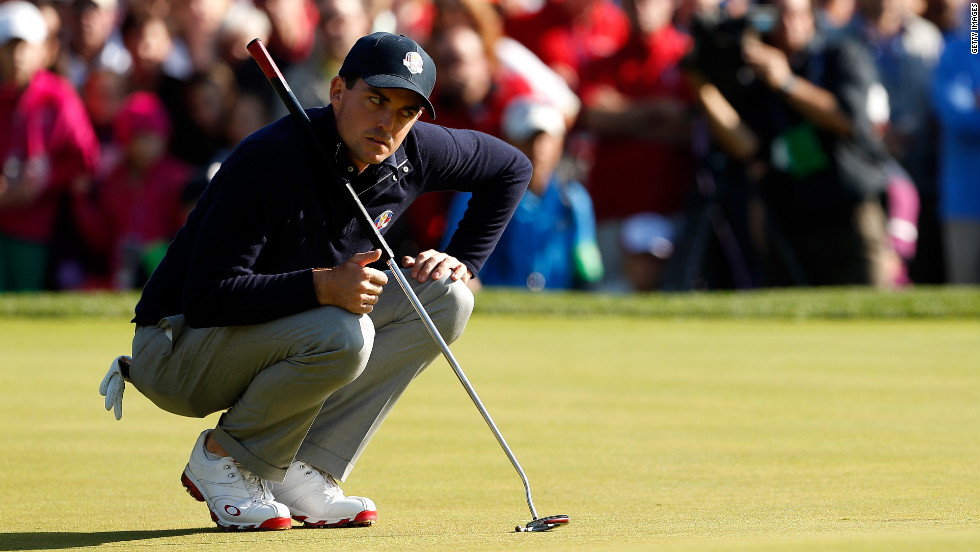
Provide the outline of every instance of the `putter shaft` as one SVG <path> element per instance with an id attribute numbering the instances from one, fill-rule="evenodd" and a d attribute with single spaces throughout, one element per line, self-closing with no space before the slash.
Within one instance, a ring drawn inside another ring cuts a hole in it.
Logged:
<path id="1" fill-rule="evenodd" d="M 537 521 L 538 517 L 532 498 L 529 481 L 524 471 L 474 389 L 450 349 L 426 311 L 411 286 L 394 259 L 390 258 L 387 262 L 389 269 L 393 272 L 398 283 L 410 301 L 431 335 L 440 347 L 443 354 L 451 366 L 459 380 L 489 427 L 521 478 L 526 492 L 526 499 L 533 519 Z"/>

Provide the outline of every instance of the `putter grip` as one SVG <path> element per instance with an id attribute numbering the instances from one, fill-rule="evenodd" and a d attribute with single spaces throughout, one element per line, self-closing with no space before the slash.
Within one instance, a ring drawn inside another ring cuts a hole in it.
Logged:
<path id="1" fill-rule="evenodd" d="M 284 77 L 274 62 L 265 46 L 259 38 L 255 38 L 247 44 L 247 49 L 257 63 L 264 74 L 269 80 L 273 80 L 277 79 L 285 82 Z"/>
<path id="2" fill-rule="evenodd" d="M 249 42 L 246 48 L 258 65 L 291 115 L 297 118 L 306 131 L 312 134 L 309 117 L 288 85 L 284 77 L 264 45 L 258 37 Z"/>

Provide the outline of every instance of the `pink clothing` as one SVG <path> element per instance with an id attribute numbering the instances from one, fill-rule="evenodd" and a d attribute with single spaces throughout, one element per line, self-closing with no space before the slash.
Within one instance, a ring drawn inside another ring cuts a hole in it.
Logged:
<path id="1" fill-rule="evenodd" d="M 142 91 L 138 91 L 129 95 L 124 102 L 113 124 L 113 132 L 116 141 L 125 149 L 140 133 L 150 133 L 169 139 L 172 131 L 172 126 L 166 108 L 160 99 L 153 93 Z"/>
<path id="2" fill-rule="evenodd" d="M 76 223 L 83 237 L 93 250 L 108 256 L 110 269 L 114 273 L 122 266 L 124 249 L 141 251 L 159 242 L 169 243 L 183 224 L 186 218 L 181 196 L 191 173 L 191 168 L 175 158 L 168 156 L 163 158 L 141 175 L 133 176 L 126 164 L 120 164 L 101 185 L 95 198 L 88 201 L 76 201 L 75 206 Z"/>
<path id="3" fill-rule="evenodd" d="M 59 195 L 78 177 L 92 177 L 98 163 L 99 145 L 89 118 L 79 97 L 69 81 L 50 72 L 40 71 L 22 92 L 6 87 L 0 89 L 0 159 L 6 172 L 17 166 L 30 170 L 41 177 L 43 191 L 32 204 L 18 207 L 0 208 L 0 233 L 26 241 L 45 243 L 51 238 Z"/>
<path id="4" fill-rule="evenodd" d="M 620 218 L 642 212 L 652 212 L 668 215 L 681 211 L 693 184 L 694 164 L 689 144 L 675 145 L 625 136 L 604 136 L 598 139 L 594 163 L 588 180 L 597 220 Z M 603 87 L 611 87 L 627 98 L 635 101 L 669 99 L 688 107 L 694 107 L 693 96 L 677 65 L 690 46 L 690 38 L 669 25 L 657 33 L 642 38 L 634 36 L 618 53 L 588 66 L 588 79 L 581 89 L 583 104 L 588 106 L 594 102 L 596 94 Z"/>

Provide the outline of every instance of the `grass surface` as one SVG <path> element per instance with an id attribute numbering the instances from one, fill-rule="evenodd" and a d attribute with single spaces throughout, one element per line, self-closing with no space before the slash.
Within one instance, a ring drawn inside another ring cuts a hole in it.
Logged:
<path id="1" fill-rule="evenodd" d="M 683 318 L 884 319 L 980 319 L 980 286 L 922 286 L 914 289 L 892 291 L 855 287 L 848 288 L 774 289 L 733 292 L 616 295 L 579 292 L 552 292 L 538 293 L 489 287 L 480 293 L 476 308 L 477 314 L 569 316 L 605 316 L 659 318 Z M 59 318 L 69 317 L 106 318 L 132 317 L 138 294 L 134 293 L 80 293 L 76 294 L 42 293 L 0 294 L 0 318 L 10 317 Z"/>
<path id="2" fill-rule="evenodd" d="M 121 423 L 103 410 L 97 387 L 112 357 L 129 349 L 132 329 L 126 316 L 32 318 L 9 314 L 0 321 L 0 420 L 0 484 L 7 494 L 0 504 L 0 550 L 375 550 L 942 551 L 975 550 L 980 538 L 980 318 L 965 316 L 896 319 L 775 316 L 771 318 L 498 315 L 476 314 L 454 352 L 528 474 L 540 515 L 569 514 L 573 522 L 549 534 L 514 534 L 512 526 L 529 521 L 521 482 L 444 360 L 440 359 L 412 386 L 377 435 L 344 488 L 349 493 L 373 497 L 380 509 L 380 523 L 367 529 L 237 534 L 215 532 L 205 508 L 185 494 L 177 479 L 198 432 L 217 421 L 178 418 L 158 410 L 130 386 Z"/>

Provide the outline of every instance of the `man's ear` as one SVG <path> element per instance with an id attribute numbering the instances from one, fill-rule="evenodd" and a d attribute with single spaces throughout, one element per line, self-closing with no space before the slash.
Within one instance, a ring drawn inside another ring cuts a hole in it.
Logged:
<path id="1" fill-rule="evenodd" d="M 343 94 L 346 89 L 346 85 L 344 79 L 339 76 L 336 76 L 331 80 L 329 98 L 331 103 L 336 108 L 341 100 Z"/>

